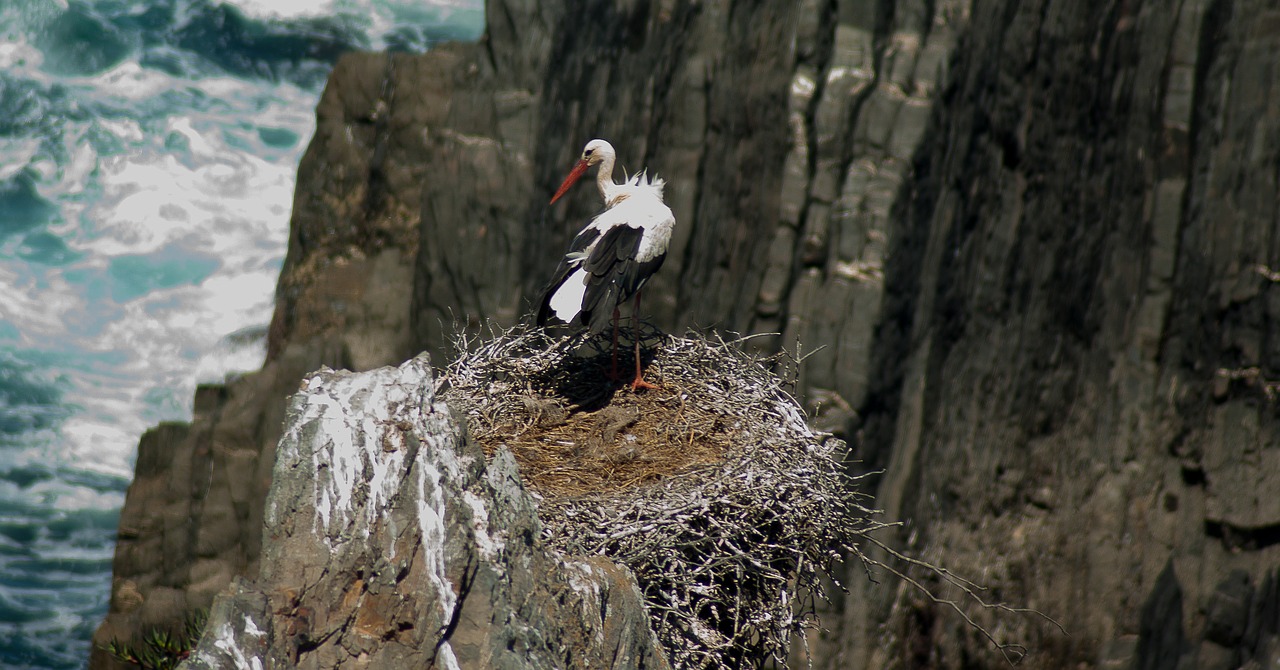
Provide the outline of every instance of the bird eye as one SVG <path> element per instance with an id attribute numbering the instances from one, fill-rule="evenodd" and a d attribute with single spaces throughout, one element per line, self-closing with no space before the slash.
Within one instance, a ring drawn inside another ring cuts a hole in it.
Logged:
<path id="1" fill-rule="evenodd" d="M 594 149 L 588 149 L 584 151 L 584 157 L 590 157 L 594 151 Z"/>

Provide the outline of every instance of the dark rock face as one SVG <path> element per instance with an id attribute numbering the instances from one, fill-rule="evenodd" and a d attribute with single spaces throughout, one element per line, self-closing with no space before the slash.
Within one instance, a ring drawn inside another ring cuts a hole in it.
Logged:
<path id="1" fill-rule="evenodd" d="M 285 433 L 277 451 L 275 479 L 269 494 L 259 573 L 254 582 L 239 581 L 215 602 L 203 639 L 184 668 L 244 668 L 252 658 L 268 667 L 315 668 L 477 667 L 664 668 L 633 575 L 605 559 L 565 560 L 541 547 L 539 525 L 532 499 L 524 492 L 511 454 L 501 451 L 489 466 L 442 401 L 435 399 L 429 359 L 423 355 L 400 366 L 361 373 L 322 371 L 307 378 L 291 401 Z"/>
<path id="2" fill-rule="evenodd" d="M 589 138 L 606 137 L 618 148 L 621 165 L 633 171 L 646 168 L 667 180 L 666 199 L 678 220 L 666 263 L 646 292 L 644 313 L 669 332 L 690 327 L 775 335 L 753 339 L 750 345 L 767 354 L 800 341 L 815 348 L 801 382 L 840 425 L 864 399 L 871 344 L 881 304 L 884 256 L 892 234 L 890 217 L 969 6 L 967 2 L 904 3 L 751 2 L 632 2 L 592 0 L 566 11 L 557 3 L 492 2 L 488 8 L 489 33 L 477 58 L 460 69 L 447 118 L 429 131 L 412 323 L 416 342 L 435 352 L 447 351 L 449 332 L 458 327 L 477 329 L 489 318 L 506 325 L 525 315 L 568 241 L 599 208 L 597 193 L 585 186 L 568 198 L 569 205 L 549 208 L 545 202 Z"/>
<path id="3" fill-rule="evenodd" d="M 518 2 L 492 4 L 487 49 L 456 93 L 450 118 L 432 133 L 435 144 L 427 160 L 428 179 L 423 193 L 422 242 L 415 293 L 414 328 L 418 341 L 436 351 L 446 344 L 446 332 L 454 322 L 473 327 L 490 318 L 508 324 L 523 316 L 569 240 L 598 208 L 598 194 L 585 186 L 569 198 L 570 206 L 548 209 L 546 201 L 588 140 L 604 136 L 616 145 L 622 166 L 635 172 L 646 166 L 668 181 L 667 199 L 679 223 L 663 272 L 651 281 L 645 311 L 669 326 L 701 324 L 746 329 L 765 249 L 779 195 L 775 189 L 756 187 L 778 181 L 786 148 L 786 99 L 791 57 L 789 40 L 796 9 L 792 3 L 752 3 L 726 7 L 726 3 L 634 3 L 595 0 L 563 12 L 555 3 L 538 3 L 538 17 L 508 22 L 506 14 L 528 15 Z M 690 297 L 701 296 L 696 310 Z"/>
<path id="4" fill-rule="evenodd" d="M 205 604 L 234 575 L 257 574 L 263 511 L 286 394 L 320 364 L 361 370 L 405 360 L 419 349 L 445 352 L 451 330 L 518 320 L 570 238 L 598 207 L 589 187 L 552 209 L 544 203 L 585 141 L 600 135 L 616 144 L 623 166 L 662 175 L 678 224 L 669 259 L 646 293 L 645 313 L 668 332 L 692 326 L 780 335 L 749 340 L 762 353 L 803 345 L 799 387 L 827 425 L 845 430 L 868 468 L 884 467 L 877 506 L 907 523 L 913 550 L 997 588 L 999 600 L 1039 608 L 1064 623 L 1071 638 L 1029 619 L 1004 620 L 1002 631 L 1033 648 L 1035 667 L 1160 667 L 1169 662 L 1228 669 L 1264 657 L 1280 645 L 1275 600 L 1280 551 L 1280 440 L 1276 422 L 1278 241 L 1276 72 L 1280 13 L 1261 0 L 1197 0 L 1172 7 L 1155 3 L 794 1 L 725 2 L 596 0 L 575 3 L 493 0 L 481 44 L 448 47 L 424 56 L 352 54 L 337 66 L 318 111 L 318 132 L 300 168 L 293 229 L 264 371 L 229 384 L 189 428 L 166 426 L 146 436 L 122 524 L 111 610 L 98 641 Z M 1004 660 L 945 610 L 867 582 L 859 570 L 845 581 L 854 590 L 823 622 L 830 632 L 810 643 L 821 667 L 1000 667 Z"/>
<path id="5" fill-rule="evenodd" d="M 880 507 L 911 522 L 918 551 L 999 588 L 1000 599 L 1040 608 L 1065 624 L 1070 639 L 1028 620 L 1005 625 L 1036 650 L 1035 667 L 1233 667 L 1280 640 L 1274 621 L 1251 609 L 1248 585 L 1264 582 L 1280 562 L 1275 530 L 1280 527 L 1280 441 L 1271 381 L 1277 374 L 1275 280 L 1259 267 L 1277 264 L 1277 133 L 1275 69 L 1279 14 L 1264 2 L 1187 2 L 1177 11 L 1151 3 L 1124 3 L 1103 9 L 1088 3 L 1008 2 L 977 5 L 952 67 L 953 80 L 916 160 L 914 179 L 886 269 L 887 291 L 865 433 L 872 463 L 886 466 Z M 925 630 L 906 623 L 903 638 L 922 637 L 935 667 L 961 667 L 983 657 L 985 644 L 952 625 Z M 914 606 L 905 595 L 897 601 L 896 621 L 910 622 Z M 891 665 L 896 646 L 868 664 Z M 1246 652 L 1238 630 L 1258 633 Z"/>

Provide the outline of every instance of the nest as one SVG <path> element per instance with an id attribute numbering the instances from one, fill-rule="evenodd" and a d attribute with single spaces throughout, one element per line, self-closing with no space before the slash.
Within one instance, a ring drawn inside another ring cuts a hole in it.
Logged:
<path id="1" fill-rule="evenodd" d="M 801 410 L 772 372 L 728 342 L 641 332 L 646 378 L 661 388 L 637 393 L 609 380 L 611 363 L 608 338 L 554 337 L 540 330 L 518 328 L 482 342 L 461 342 L 459 358 L 440 380 L 445 399 L 467 417 L 472 437 L 491 455 L 504 446 L 514 454 L 527 487 L 538 499 L 545 541 L 569 555 L 604 555 L 629 567 L 638 579 L 657 636 L 674 668 L 739 668 L 785 661 L 792 635 L 815 623 L 814 604 L 823 597 L 822 580 L 845 551 L 858 555 L 858 539 L 875 525 L 843 468 L 844 443 L 810 429 Z M 618 367 L 632 370 L 631 331 L 624 328 Z"/>

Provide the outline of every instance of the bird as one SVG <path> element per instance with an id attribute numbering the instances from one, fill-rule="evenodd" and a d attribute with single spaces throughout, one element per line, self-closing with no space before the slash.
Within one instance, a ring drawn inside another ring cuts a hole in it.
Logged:
<path id="1" fill-rule="evenodd" d="M 605 209 L 579 232 L 562 258 L 542 294 L 537 320 L 538 326 L 546 326 L 553 317 L 567 324 L 586 328 L 592 337 L 602 332 L 613 321 L 613 379 L 617 380 L 617 353 L 619 306 L 634 296 L 633 330 L 637 329 L 641 290 L 647 281 L 663 265 L 675 223 L 674 215 L 663 199 L 664 179 L 648 176 L 645 170 L 617 184 L 613 180 L 616 152 L 610 143 L 602 139 L 593 139 L 585 145 L 580 158 L 551 199 L 552 205 L 565 194 L 591 166 L 598 166 L 596 181 Z M 640 342 L 635 337 L 635 376 L 630 385 L 633 391 L 659 388 L 644 380 L 640 362 Z"/>

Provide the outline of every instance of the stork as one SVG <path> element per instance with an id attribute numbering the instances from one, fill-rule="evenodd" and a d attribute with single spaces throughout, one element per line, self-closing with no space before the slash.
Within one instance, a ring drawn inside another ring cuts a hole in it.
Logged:
<path id="1" fill-rule="evenodd" d="M 544 327 L 552 316 L 565 323 L 587 328 L 590 335 L 600 334 L 613 319 L 613 378 L 617 380 L 617 353 L 619 306 L 634 295 L 635 300 L 632 321 L 635 332 L 635 377 L 630 385 L 633 390 L 658 387 L 642 379 L 638 319 L 641 290 L 648 279 L 663 263 L 675 222 L 673 214 L 663 201 L 664 181 L 641 172 L 620 184 L 614 183 L 612 176 L 617 154 L 611 144 L 601 139 L 594 139 L 586 145 L 579 160 L 551 199 L 551 205 L 562 197 L 591 166 L 598 165 L 596 180 L 605 208 L 574 239 L 543 292 L 536 323 Z"/>

